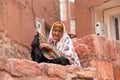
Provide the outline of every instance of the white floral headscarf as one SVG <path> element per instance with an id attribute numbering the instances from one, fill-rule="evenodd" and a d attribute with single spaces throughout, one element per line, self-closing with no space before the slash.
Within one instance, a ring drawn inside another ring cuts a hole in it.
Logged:
<path id="1" fill-rule="evenodd" d="M 49 38 L 50 39 L 48 39 L 52 47 L 54 47 L 54 49 L 60 54 L 58 55 L 63 55 L 69 59 L 70 60 L 72 60 L 74 65 L 78 65 L 81 66 L 80 63 L 78 56 L 74 49 L 72 41 L 66 32 L 64 24 L 61 22 L 59 22 L 63 25 L 63 34 L 62 38 L 58 41 L 54 40 L 52 36 L 52 34 L 53 26 L 57 23 L 60 23 L 58 22 L 57 22 L 55 23 L 54 23 L 50 31 Z"/>

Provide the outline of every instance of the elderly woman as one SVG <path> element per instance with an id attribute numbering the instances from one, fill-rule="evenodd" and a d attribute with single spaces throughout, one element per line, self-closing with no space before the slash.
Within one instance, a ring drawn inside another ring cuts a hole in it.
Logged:
<path id="1" fill-rule="evenodd" d="M 62 22 L 58 21 L 59 22 L 55 22 L 52 27 L 49 35 L 48 41 L 46 42 L 40 34 L 39 36 L 40 44 L 40 48 L 42 51 L 42 52 L 44 55 L 45 56 L 44 59 L 41 60 L 45 60 L 43 62 L 53 63 L 57 64 L 66 65 L 71 65 L 69 64 L 74 65 L 82 66 L 80 64 L 80 62 L 78 56 L 75 51 L 73 45 L 72 41 L 66 32 L 64 24 Z"/>
<path id="2" fill-rule="evenodd" d="M 60 63 L 64 62 L 63 63 L 65 62 L 63 61 L 68 62 L 64 64 L 68 65 L 66 64 L 71 64 L 81 66 L 79 60 L 79 59 L 75 51 L 74 50 L 73 44 L 72 41 L 66 32 L 65 27 L 63 23 L 58 21 L 59 22 L 55 22 L 52 27 L 49 35 L 49 39 L 48 40 L 49 44 L 45 43 L 46 44 L 41 44 L 42 47 L 46 47 L 46 48 L 51 50 L 54 54 L 55 57 L 56 55 L 56 58 L 52 60 L 48 61 L 51 63 L 56 63 L 57 65 L 57 62 L 62 62 Z"/>

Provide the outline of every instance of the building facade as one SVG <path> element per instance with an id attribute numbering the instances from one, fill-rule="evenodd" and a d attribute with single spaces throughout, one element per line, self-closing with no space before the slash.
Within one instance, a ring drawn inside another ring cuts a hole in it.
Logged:
<path id="1" fill-rule="evenodd" d="M 75 0 L 59 0 L 60 2 L 60 20 L 65 24 L 67 32 L 70 36 L 71 38 L 75 38 L 76 37 L 76 33 L 75 28 L 76 30 L 75 25 L 75 10 L 74 12 L 75 8 L 74 9 L 75 5 Z"/>
<path id="2" fill-rule="evenodd" d="M 86 35 L 92 34 L 96 34 L 101 36 L 106 37 L 113 39 L 118 40 L 120 39 L 120 9 L 119 11 L 120 5 L 120 0 L 91 0 L 93 1 L 86 0 L 82 1 L 84 0 L 0 0 L 0 30 L 6 32 L 8 37 L 12 40 L 14 40 L 20 43 L 29 47 L 35 34 L 36 34 L 36 29 L 39 28 L 42 34 L 46 35 L 47 38 L 51 27 L 54 22 L 60 20 L 65 24 L 67 32 L 71 37 L 75 37 L 80 38 Z"/>
<path id="3" fill-rule="evenodd" d="M 39 31 L 47 37 L 48 37 L 49 33 L 51 27 L 54 22 L 59 20 L 63 22 L 65 24 L 67 32 L 71 35 L 71 34 L 75 34 L 75 28 L 74 5 L 74 0 L 0 0 L 0 30 L 6 32 L 8 37 L 12 40 L 13 40 L 26 46 L 30 47 L 33 38 L 36 33 L 37 29 L 39 29 Z M 74 38 L 74 35 L 73 36 Z"/>
<path id="4" fill-rule="evenodd" d="M 92 34 L 96 34 L 101 36 L 110 38 L 116 40 L 120 40 L 120 0 L 83 0 L 85 1 L 81 0 L 75 0 L 75 12 L 76 28 L 76 33 L 78 38 L 82 37 L 86 35 Z"/>

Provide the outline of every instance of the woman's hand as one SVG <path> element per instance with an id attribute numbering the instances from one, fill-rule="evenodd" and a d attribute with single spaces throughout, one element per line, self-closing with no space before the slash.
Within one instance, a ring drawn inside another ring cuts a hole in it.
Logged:
<path id="1" fill-rule="evenodd" d="M 74 61 L 73 60 L 69 60 L 70 64 L 74 64 Z"/>
<path id="2" fill-rule="evenodd" d="M 42 43 L 44 42 L 40 43 L 40 47 L 41 49 L 44 48 L 50 49 L 58 58 L 59 56 L 58 54 L 49 43 L 46 42 Z"/>
<path id="3" fill-rule="evenodd" d="M 49 43 L 45 42 L 41 42 L 40 45 L 41 50 L 43 48 L 52 49 L 52 48 Z"/>

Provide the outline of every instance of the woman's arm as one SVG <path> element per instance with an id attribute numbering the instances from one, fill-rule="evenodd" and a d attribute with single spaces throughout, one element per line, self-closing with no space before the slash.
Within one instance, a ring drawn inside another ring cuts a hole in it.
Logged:
<path id="1" fill-rule="evenodd" d="M 57 53 L 49 43 L 45 42 L 41 42 L 40 45 L 40 47 L 41 49 L 45 47 L 45 48 L 49 49 L 54 53 L 56 57 L 59 57 L 58 53 Z"/>

